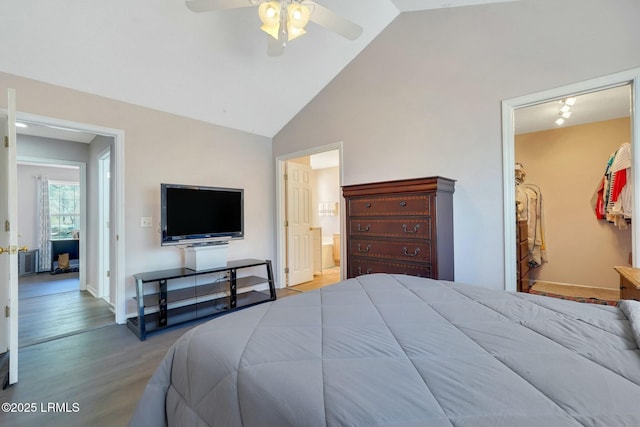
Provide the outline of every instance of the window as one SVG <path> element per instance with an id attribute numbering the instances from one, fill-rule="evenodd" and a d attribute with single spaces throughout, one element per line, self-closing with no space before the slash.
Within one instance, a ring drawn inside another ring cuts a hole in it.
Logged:
<path id="1" fill-rule="evenodd" d="M 51 240 L 64 239 L 68 239 L 76 237 L 80 229 L 80 190 L 79 183 L 75 182 L 69 182 L 49 181 L 49 204 L 51 232 Z"/>

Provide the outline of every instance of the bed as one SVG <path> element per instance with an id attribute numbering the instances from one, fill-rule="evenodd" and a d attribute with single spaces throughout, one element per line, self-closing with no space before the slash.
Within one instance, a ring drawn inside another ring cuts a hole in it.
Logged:
<path id="1" fill-rule="evenodd" d="M 640 426 L 640 301 L 621 301 L 618 307 L 575 302 L 536 295 L 499 291 L 450 282 L 401 275 L 373 274 L 350 279 L 319 290 L 277 300 L 219 317 L 190 330 L 173 345 L 149 382 L 130 421 L 130 427 L 191 426 L 350 426 L 503 427 Z"/>

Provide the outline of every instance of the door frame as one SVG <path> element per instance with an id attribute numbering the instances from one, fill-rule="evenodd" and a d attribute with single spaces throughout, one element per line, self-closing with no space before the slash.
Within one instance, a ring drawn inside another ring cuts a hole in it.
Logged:
<path id="1" fill-rule="evenodd" d="M 114 139 L 111 155 L 112 169 L 115 173 L 111 178 L 113 182 L 112 187 L 114 193 L 112 197 L 114 204 L 113 208 L 114 214 L 111 225 L 112 229 L 112 236 L 116 236 L 111 243 L 114 247 L 114 257 L 111 261 L 111 276 L 116 280 L 115 293 L 115 322 L 123 325 L 126 321 L 126 307 L 125 268 L 126 264 L 125 257 L 125 215 L 124 211 L 125 193 L 125 143 L 124 130 L 105 127 L 44 116 L 17 111 L 16 120 L 22 122 L 55 127 L 61 127 L 66 129 L 106 136 Z"/>
<path id="2" fill-rule="evenodd" d="M 285 272 L 287 255 L 287 238 L 285 225 L 286 213 L 286 186 L 283 178 L 285 171 L 285 165 L 287 161 L 298 158 L 329 151 L 338 150 L 339 156 L 339 185 L 342 186 L 344 173 L 343 160 L 343 142 L 341 141 L 335 143 L 286 154 L 276 157 L 275 161 L 276 197 L 276 251 L 275 274 L 276 288 L 286 288 Z M 343 236 L 345 227 L 342 213 L 344 210 L 344 197 L 339 197 L 340 209 L 340 229 Z M 341 279 L 343 279 L 345 270 L 341 262 Z M 343 248 L 345 239 L 341 239 L 341 253 L 345 253 Z"/>
<path id="3" fill-rule="evenodd" d="M 636 173 L 640 164 L 640 155 L 635 155 L 635 143 L 640 141 L 640 109 L 636 103 L 640 96 L 640 67 L 621 72 L 544 91 L 502 101 L 502 123 L 503 155 L 504 245 L 505 257 L 504 275 L 505 291 L 517 291 L 516 274 L 517 259 L 516 254 L 516 220 L 514 163 L 515 165 L 515 135 L 514 114 L 516 109 L 523 108 L 563 98 L 572 95 L 578 95 L 630 84 L 631 90 L 631 106 L 630 117 L 632 129 L 631 134 L 632 156 L 633 212 L 640 212 L 640 173 Z M 632 266 L 637 267 L 640 263 L 640 255 L 637 250 L 640 239 L 640 227 L 632 227 Z"/>

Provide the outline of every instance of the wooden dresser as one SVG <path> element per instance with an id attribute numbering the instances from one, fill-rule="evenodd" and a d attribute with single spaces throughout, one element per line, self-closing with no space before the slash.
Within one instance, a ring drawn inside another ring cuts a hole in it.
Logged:
<path id="1" fill-rule="evenodd" d="M 527 220 L 518 220 L 516 223 L 517 271 L 517 292 L 528 292 L 530 287 L 529 272 L 530 269 L 529 264 L 528 237 L 528 224 Z"/>
<path id="2" fill-rule="evenodd" d="M 347 186 L 343 186 L 343 195 L 346 200 L 346 246 L 347 277 L 352 278 L 363 274 L 380 273 L 398 273 L 447 280 L 454 280 L 453 225 L 453 204 L 454 180 L 440 177 L 424 178 L 382 182 Z"/>

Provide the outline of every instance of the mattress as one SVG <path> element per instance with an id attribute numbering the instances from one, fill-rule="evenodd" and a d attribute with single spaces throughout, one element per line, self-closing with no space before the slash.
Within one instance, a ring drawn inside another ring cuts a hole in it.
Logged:
<path id="1" fill-rule="evenodd" d="M 373 274 L 350 279 L 319 290 L 277 300 L 219 317 L 190 330 L 173 345 L 146 387 L 130 422 L 130 426 L 300 426 L 555 427 L 587 426 L 598 427 L 640 426 L 640 349 L 634 333 L 639 336 L 640 302 L 622 302 L 621 307 L 587 304 L 522 293 L 510 293 L 456 283 L 401 275 Z"/>

